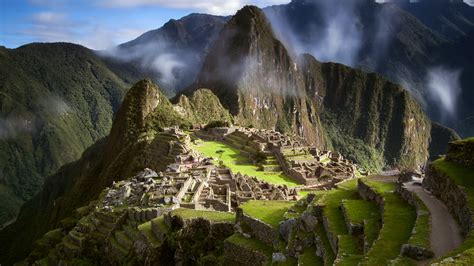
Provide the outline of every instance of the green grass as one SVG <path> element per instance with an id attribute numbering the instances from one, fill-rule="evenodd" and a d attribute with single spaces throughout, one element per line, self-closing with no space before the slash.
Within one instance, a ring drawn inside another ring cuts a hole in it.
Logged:
<path id="1" fill-rule="evenodd" d="M 370 248 L 371 247 L 378 236 L 381 228 L 381 221 L 378 219 L 366 219 L 364 225 L 364 239 Z"/>
<path id="2" fill-rule="evenodd" d="M 352 180 L 343 183 L 339 185 L 337 189 L 329 191 L 322 196 L 317 203 L 325 206 L 323 212 L 324 216 L 326 216 L 328 220 L 329 231 L 330 230 L 337 235 L 347 234 L 348 232 L 347 228 L 344 222 L 344 217 L 342 212 L 340 206 L 343 200 L 348 199 L 358 199 L 358 194 L 356 190 L 356 180 Z"/>
<path id="3" fill-rule="evenodd" d="M 152 230 L 151 224 L 151 220 L 147 222 L 142 224 L 138 226 L 138 230 L 145 236 L 150 243 L 152 245 L 155 247 L 159 246 L 161 244 L 154 234 Z"/>
<path id="4" fill-rule="evenodd" d="M 474 210 L 474 169 L 468 168 L 458 164 L 447 161 L 443 158 L 441 158 L 433 162 L 432 166 L 438 171 L 445 174 L 453 181 L 458 185 L 464 187 L 466 190 L 468 198 L 468 203 L 471 210 Z"/>
<path id="5" fill-rule="evenodd" d="M 197 210 L 182 208 L 178 208 L 180 209 L 173 210 L 170 214 L 175 215 L 182 217 L 184 219 L 203 218 L 211 221 L 222 222 L 234 222 L 235 220 L 235 214 L 227 212 L 212 211 L 202 210 Z"/>
<path id="6" fill-rule="evenodd" d="M 358 194 L 356 188 L 357 180 L 350 180 L 340 184 L 337 189 L 328 192 L 322 196 L 318 203 L 324 206 L 323 210 L 323 214 L 327 219 L 328 225 L 328 229 L 333 235 L 338 236 L 338 252 L 337 256 L 338 265 L 346 265 L 349 261 L 356 260 L 360 260 L 360 256 L 363 252 L 362 249 L 362 245 L 357 238 L 349 234 L 348 229 L 344 221 L 344 216 L 340 208 L 342 201 L 349 199 L 358 199 Z"/>
<path id="7" fill-rule="evenodd" d="M 272 255 L 273 250 L 272 248 L 260 241 L 254 238 L 246 238 L 240 234 L 238 233 L 234 233 L 233 235 L 229 237 L 225 240 L 234 244 L 251 250 L 255 250 L 260 252 L 266 255 L 268 255 L 270 260 Z"/>
<path id="8" fill-rule="evenodd" d="M 406 244 L 411 236 L 412 229 L 415 223 L 416 215 L 414 208 L 401 198 L 401 196 L 393 192 L 395 189 L 395 184 L 372 181 L 365 179 L 363 179 L 365 183 L 374 189 L 375 191 L 383 196 L 385 201 L 383 214 L 383 219 L 384 223 L 381 229 L 377 240 L 367 254 L 365 259 L 361 264 L 370 265 L 384 265 L 391 260 L 396 259 L 400 253 L 401 247 L 405 242 Z"/>
<path id="9" fill-rule="evenodd" d="M 329 241 L 326 234 L 323 224 L 319 221 L 316 226 L 316 228 L 315 232 L 319 237 L 321 239 L 321 243 L 323 247 L 325 252 L 324 255 L 324 265 L 329 266 L 327 265 L 332 265 L 335 259 L 335 255 L 332 249 Z"/>
<path id="10" fill-rule="evenodd" d="M 429 210 L 421 200 L 417 198 L 419 211 L 418 210 L 419 215 L 417 216 L 414 228 L 413 233 L 408 243 L 414 245 L 426 248 L 427 249 L 431 249 L 430 236 L 431 231 L 430 214 Z"/>
<path id="11" fill-rule="evenodd" d="M 241 163 L 249 160 L 240 154 L 239 150 L 231 147 L 224 143 L 212 141 L 204 141 L 199 144 L 194 146 L 195 149 L 206 157 L 210 157 L 222 161 L 226 167 L 230 168 L 234 173 L 238 173 L 245 174 L 249 176 L 253 176 L 259 179 L 267 182 L 273 184 L 282 185 L 286 185 L 290 187 L 298 186 L 299 184 L 295 181 L 281 172 L 266 172 L 258 171 L 258 167 L 250 163 Z M 221 156 L 215 152 L 218 151 L 223 150 L 224 152 Z"/>
<path id="12" fill-rule="evenodd" d="M 298 261 L 298 265 L 303 266 L 323 266 L 324 264 L 322 258 L 317 256 L 314 247 L 311 247 L 304 249 L 303 253 L 299 256 Z"/>
<path id="13" fill-rule="evenodd" d="M 365 219 L 378 219 L 380 213 L 379 209 L 375 203 L 373 202 L 362 200 L 344 200 L 342 203 L 346 211 L 347 218 L 354 224 L 363 224 Z"/>
<path id="14" fill-rule="evenodd" d="M 274 228 L 278 228 L 279 223 L 284 219 L 284 214 L 290 207 L 294 205 L 294 202 L 284 201 L 263 201 L 251 200 L 239 206 L 245 214 L 251 217 L 256 218 L 266 223 Z"/>

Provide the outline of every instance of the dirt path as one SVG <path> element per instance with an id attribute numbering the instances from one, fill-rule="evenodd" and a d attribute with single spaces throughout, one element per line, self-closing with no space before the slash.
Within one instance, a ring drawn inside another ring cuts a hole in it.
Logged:
<path id="1" fill-rule="evenodd" d="M 435 258 L 441 257 L 450 251 L 460 246 L 462 242 L 460 227 L 448 210 L 444 203 L 426 191 L 419 185 L 414 185 L 414 182 L 410 182 L 404 184 L 408 190 L 414 192 L 424 203 L 430 211 L 432 219 L 432 224 L 431 237 L 430 235 L 432 249 L 435 254 Z"/>

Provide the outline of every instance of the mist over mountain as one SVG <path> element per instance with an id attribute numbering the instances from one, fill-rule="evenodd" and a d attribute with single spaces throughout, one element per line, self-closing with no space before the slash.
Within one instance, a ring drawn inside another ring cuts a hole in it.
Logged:
<path id="1" fill-rule="evenodd" d="M 93 206 L 106 189 L 146 168 L 164 172 L 183 153 L 191 150 L 164 130 L 184 129 L 183 135 L 198 140 L 193 130 L 202 129 L 204 135 L 212 125 L 234 125 L 250 130 L 258 129 L 295 139 L 303 139 L 313 152 L 329 150 L 341 155 L 337 161 L 354 163 L 360 173 L 379 173 L 385 169 L 422 173 L 428 161 L 448 152 L 448 143 L 474 133 L 474 8 L 460 1 L 427 0 L 415 2 L 398 0 L 382 3 L 371 0 L 294 0 L 288 4 L 263 8 L 245 6 L 233 16 L 225 17 L 194 13 L 178 20 L 171 20 L 162 27 L 145 33 L 135 39 L 105 51 L 94 51 L 78 45 L 66 43 L 29 44 L 15 49 L 0 48 L 0 223 L 16 221 L 0 231 L 0 263 L 10 264 L 26 259 L 24 263 L 32 263 L 53 251 L 59 252 L 68 263 L 77 258 L 53 245 L 46 250 L 40 240 L 45 233 L 58 230 L 68 235 L 84 216 L 80 210 Z M 97 242 L 97 250 L 109 252 L 111 241 Z M 100 254 L 83 252 L 83 256 L 105 263 Z M 281 169 L 279 160 L 266 158 L 277 169 Z M 297 165 L 297 159 L 286 163 Z M 269 155 L 267 150 L 257 155 Z"/>
<path id="2" fill-rule="evenodd" d="M 192 14 L 177 20 L 171 20 L 162 27 L 145 33 L 134 40 L 127 42 L 109 50 L 101 51 L 98 54 L 103 58 L 110 68 L 117 72 L 123 78 L 132 83 L 144 78 L 151 78 L 155 81 L 160 84 L 167 95 L 171 96 L 190 85 L 194 81 L 202 63 L 202 59 L 207 53 L 209 45 L 213 42 L 217 34 L 229 18 L 202 14 Z"/>
<path id="3" fill-rule="evenodd" d="M 453 111 L 435 99 L 440 97 L 430 84 L 440 67 L 445 73 L 449 71 L 451 76 L 459 72 L 459 79 L 464 78 L 463 69 L 470 68 L 472 64 L 461 63 L 454 65 L 435 57 L 460 38 L 470 35 L 474 25 L 474 8 L 460 1 L 424 1 L 413 3 L 406 1 L 397 1 L 380 4 L 373 1 L 314 1 L 294 0 L 290 4 L 270 7 L 265 10 L 279 39 L 297 54 L 308 52 L 320 60 L 337 62 L 383 74 L 393 81 L 402 85 L 410 91 L 424 107 L 433 119 L 458 129 L 464 134 L 461 121 L 466 118 L 464 112 L 471 108 L 458 98 L 459 93 L 451 92 L 450 87 L 444 89 L 457 107 L 456 115 L 449 118 L 446 114 Z M 464 84 L 458 89 L 469 94 L 471 84 Z M 456 79 L 450 83 L 457 83 Z"/>

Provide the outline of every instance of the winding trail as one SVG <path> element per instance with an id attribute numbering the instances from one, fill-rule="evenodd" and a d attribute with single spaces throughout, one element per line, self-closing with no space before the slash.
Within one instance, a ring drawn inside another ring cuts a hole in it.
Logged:
<path id="1" fill-rule="evenodd" d="M 444 203 L 428 192 L 420 185 L 415 185 L 414 182 L 408 182 L 403 185 L 410 191 L 414 192 L 424 203 L 431 213 L 431 218 L 432 228 L 430 238 L 431 246 L 436 258 L 438 258 L 444 255 L 450 251 L 458 247 L 462 244 L 461 230 L 458 224 L 449 211 Z"/>

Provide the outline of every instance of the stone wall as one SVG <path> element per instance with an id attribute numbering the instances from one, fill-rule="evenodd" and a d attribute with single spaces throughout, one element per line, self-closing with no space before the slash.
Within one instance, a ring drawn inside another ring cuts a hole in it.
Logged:
<path id="1" fill-rule="evenodd" d="M 445 203 L 449 210 L 459 222 L 463 235 L 465 236 L 472 230 L 472 210 L 469 209 L 467 200 L 467 196 L 463 188 L 454 183 L 447 175 L 437 170 L 431 165 L 430 165 L 426 174 L 426 177 L 423 182 L 423 186 L 430 190 L 435 196 Z"/>
<path id="2" fill-rule="evenodd" d="M 362 235 L 364 232 L 364 225 L 362 224 L 352 224 L 347 214 L 347 211 L 344 203 L 341 206 L 341 210 L 343 214 L 345 223 L 347 228 L 348 228 L 349 234 L 356 235 Z"/>
<path id="3" fill-rule="evenodd" d="M 236 223 L 239 223 L 247 225 L 247 228 L 250 228 L 254 237 L 271 247 L 278 246 L 279 234 L 278 230 L 267 224 L 266 223 L 255 218 L 250 217 L 243 213 L 242 209 L 237 208 L 236 219 Z"/>
<path id="4" fill-rule="evenodd" d="M 473 168 L 474 170 L 474 141 L 469 141 L 465 140 L 463 141 L 459 141 L 453 142 L 448 144 L 448 151 L 446 156 L 446 160 L 452 162 L 457 163 L 469 168 Z"/>
<path id="5" fill-rule="evenodd" d="M 225 260 L 224 264 L 231 265 L 268 265 L 270 262 L 270 258 L 264 254 L 255 250 L 252 250 L 232 243 L 228 241 L 224 241 L 224 254 Z"/>
<path id="6" fill-rule="evenodd" d="M 402 183 L 397 183 L 397 191 L 405 201 L 406 201 L 412 206 L 414 206 L 417 212 L 417 219 L 419 219 L 420 215 L 429 215 L 429 225 L 431 228 L 431 215 L 428 213 L 426 213 L 426 208 L 422 202 L 421 204 L 416 194 L 410 191 L 404 187 Z M 423 260 L 428 259 L 433 257 L 434 255 L 433 251 L 428 248 L 430 247 L 424 247 L 408 243 L 403 245 L 401 250 L 401 254 L 417 260 Z M 416 230 L 415 226 L 412 230 Z M 412 231 L 412 238 L 414 234 Z"/>

